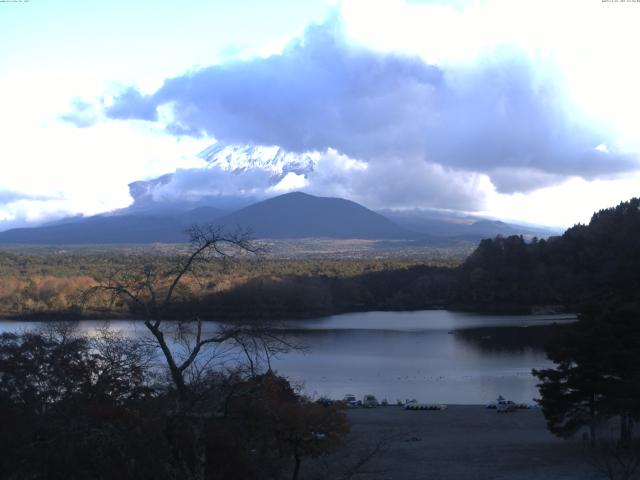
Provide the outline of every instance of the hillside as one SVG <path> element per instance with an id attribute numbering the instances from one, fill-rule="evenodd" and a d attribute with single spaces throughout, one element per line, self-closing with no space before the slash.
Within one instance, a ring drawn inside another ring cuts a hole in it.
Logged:
<path id="1" fill-rule="evenodd" d="M 89 217 L 72 217 L 36 227 L 11 229 L 0 233 L 0 244 L 47 244 L 51 245 L 181 243 L 189 240 L 184 231 L 193 224 L 217 224 L 229 230 L 247 229 L 252 230 L 254 238 L 271 239 L 299 239 L 303 238 L 334 239 L 394 240 L 384 248 L 401 247 L 397 240 L 406 240 L 410 249 L 420 245 L 456 246 L 461 242 L 477 242 L 483 238 L 505 235 L 549 236 L 549 231 L 520 226 L 497 221 L 432 211 L 375 212 L 355 202 L 340 198 L 318 197 L 299 192 L 293 192 L 255 203 L 232 212 L 211 206 L 174 202 L 161 206 L 153 202 L 145 207 L 144 202 L 139 201 L 136 208 L 128 208 L 106 214 Z"/>
<path id="2" fill-rule="evenodd" d="M 384 209 L 379 212 L 402 227 L 418 234 L 450 239 L 459 238 L 478 241 L 484 238 L 488 238 L 500 235 L 506 236 L 513 235 L 519 235 L 545 237 L 562 233 L 553 229 L 539 226 L 531 226 L 508 223 L 497 220 L 485 219 L 463 214 L 459 212 L 450 212 L 427 209 L 399 210 Z"/>
<path id="3" fill-rule="evenodd" d="M 561 305 L 576 306 L 588 303 L 616 299 L 623 302 L 636 302 L 640 281 L 640 199 L 634 198 L 613 208 L 602 210 L 594 214 L 588 225 L 577 225 L 567 230 L 562 236 L 529 242 L 518 236 L 505 237 L 483 240 L 476 250 L 460 268 L 454 303 L 467 308 L 486 310 L 510 310 L 525 309 L 538 305 Z"/>
<path id="4" fill-rule="evenodd" d="M 318 197 L 298 192 L 286 194 L 251 205 L 221 218 L 219 222 L 229 229 L 238 226 L 251 228 L 256 238 L 302 238 L 309 237 L 378 239 L 407 238 L 413 235 L 385 217 L 351 201 L 338 198 Z"/>
<path id="5" fill-rule="evenodd" d="M 255 238 L 322 238 L 385 239 L 410 238 L 412 234 L 381 215 L 354 202 L 338 198 L 316 197 L 301 193 L 290 193 L 257 203 L 227 215 L 221 210 L 211 207 L 203 206 L 178 213 L 172 210 L 164 215 L 156 210 L 154 214 L 117 214 L 75 218 L 39 227 L 14 229 L 0 233 L 0 244 L 118 244 L 177 243 L 189 241 L 185 231 L 190 225 L 215 223 L 233 231 L 238 228 L 251 229 Z"/>
<path id="6" fill-rule="evenodd" d="M 131 244 L 154 243 L 177 243 L 189 241 L 185 231 L 189 226 L 195 223 L 211 222 L 221 215 L 221 211 L 211 207 L 202 207 L 185 212 L 180 215 L 100 215 L 84 218 L 75 218 L 39 227 L 13 229 L 0 233 L 0 244 L 49 244 L 53 245 L 68 244 Z"/>

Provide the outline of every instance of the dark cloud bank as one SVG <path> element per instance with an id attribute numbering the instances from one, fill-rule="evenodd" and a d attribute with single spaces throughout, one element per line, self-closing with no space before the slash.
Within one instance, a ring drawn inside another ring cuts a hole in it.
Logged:
<path id="1" fill-rule="evenodd" d="M 506 48 L 496 50 L 471 66 L 443 68 L 426 64 L 419 58 L 381 53 L 348 44 L 343 38 L 339 19 L 309 27 L 301 38 L 290 43 L 282 54 L 199 69 L 165 81 L 160 89 L 147 97 L 132 87 L 122 92 L 105 112 L 112 119 L 158 120 L 158 106 L 171 105 L 175 117 L 168 130 L 177 135 L 209 135 L 223 142 L 279 146 L 294 152 L 336 150 L 348 156 L 368 162 L 370 168 L 356 183 L 365 181 L 387 201 L 425 186 L 424 201 L 434 206 L 457 195 L 462 198 L 455 207 L 469 207 L 474 201 L 472 173 L 486 173 L 500 193 L 524 192 L 559 182 L 570 175 L 595 178 L 638 168 L 637 158 L 613 152 L 611 132 L 573 113 L 567 104 L 566 93 L 551 71 L 533 63 L 525 54 Z M 459 187 L 465 185 L 470 188 L 466 200 Z M 609 153 L 594 149 L 601 144 L 607 144 Z M 372 185 L 377 174 L 384 185 Z M 447 178 L 452 179 L 452 185 L 442 185 Z"/>

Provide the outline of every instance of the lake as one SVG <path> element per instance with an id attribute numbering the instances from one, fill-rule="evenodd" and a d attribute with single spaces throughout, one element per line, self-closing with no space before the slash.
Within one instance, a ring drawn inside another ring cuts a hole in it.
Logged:
<path id="1" fill-rule="evenodd" d="M 531 374 L 531 368 L 543 368 L 553 365 L 544 357 L 543 344 L 552 332 L 550 325 L 575 321 L 566 315 L 496 316 L 436 310 L 407 312 L 369 312 L 342 314 L 319 319 L 279 322 L 278 329 L 307 347 L 306 351 L 282 354 L 272 362 L 273 369 L 303 388 L 308 395 L 341 398 L 348 392 L 360 397 L 367 393 L 392 402 L 414 398 L 423 402 L 458 404 L 483 404 L 494 400 L 499 394 L 514 401 L 531 403 L 537 397 L 536 380 Z M 113 321 L 107 325 L 129 335 L 143 335 L 146 331 L 141 322 L 129 321 Z M 22 322 L 0 321 L 0 332 L 42 327 L 42 322 Z M 90 334 L 106 323 L 99 321 L 84 321 L 78 323 L 78 330 Z M 207 329 L 216 328 L 215 322 L 208 322 Z"/>

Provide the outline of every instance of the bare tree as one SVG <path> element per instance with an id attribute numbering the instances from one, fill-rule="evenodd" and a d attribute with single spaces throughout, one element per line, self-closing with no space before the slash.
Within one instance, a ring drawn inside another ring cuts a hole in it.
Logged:
<path id="1" fill-rule="evenodd" d="M 181 478 L 205 479 L 206 453 L 204 434 L 206 419 L 212 416 L 211 406 L 199 402 L 201 392 L 196 386 L 211 361 L 211 356 L 202 356 L 204 349 L 232 344 L 239 346 L 248 360 L 250 373 L 255 374 L 259 362 L 266 362 L 270 369 L 270 357 L 291 346 L 271 331 L 254 323 L 220 325 L 213 331 L 206 331 L 200 317 L 194 314 L 189 319 L 172 322 L 166 322 L 178 298 L 186 298 L 191 292 L 185 281 L 189 277 L 201 284 L 202 264 L 216 260 L 224 261 L 239 254 L 261 252 L 251 241 L 248 233 L 244 231 L 228 234 L 213 226 L 194 226 L 188 232 L 190 236 L 190 249 L 168 267 L 154 261 L 145 261 L 113 274 L 105 282 L 86 291 L 83 296 L 83 303 L 96 294 L 106 294 L 110 306 L 124 301 L 143 314 L 145 327 L 150 333 L 161 351 L 176 392 L 175 408 L 168 415 L 167 434 L 181 471 Z M 177 447 L 174 434 L 178 429 L 183 437 L 186 429 L 189 433 L 189 452 Z M 183 354 L 179 355 L 174 348 L 177 343 L 182 347 Z"/>

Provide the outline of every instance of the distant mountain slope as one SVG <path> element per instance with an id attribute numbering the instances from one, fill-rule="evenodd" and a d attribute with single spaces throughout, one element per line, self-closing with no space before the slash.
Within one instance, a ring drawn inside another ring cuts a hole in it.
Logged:
<path id="1" fill-rule="evenodd" d="M 212 207 L 202 207 L 182 213 L 181 215 L 101 215 L 83 218 L 75 218 L 40 227 L 12 229 L 4 232 L 0 232 L 0 244 L 115 244 L 164 243 L 177 243 L 189 241 L 185 231 L 189 226 L 195 223 L 210 223 L 215 221 L 223 212 Z"/>
<path id="2" fill-rule="evenodd" d="M 251 228 L 256 238 L 297 238 L 312 237 L 377 239 L 408 238 L 415 235 L 381 215 L 351 201 L 339 198 L 318 197 L 298 192 L 286 194 L 251 205 L 221 218 L 219 222 L 229 229 L 238 226 Z"/>
<path id="3" fill-rule="evenodd" d="M 228 215 L 223 215 L 223 211 L 210 207 L 200 207 L 178 214 L 173 211 L 166 215 L 154 214 L 136 214 L 102 215 L 85 218 L 75 218 L 40 227 L 16 229 L 0 232 L 0 244 L 107 244 L 178 243 L 188 241 L 185 230 L 193 224 L 215 223 L 233 231 L 238 227 L 251 229 L 255 238 L 303 238 L 307 237 L 330 238 L 391 239 L 413 237 L 411 233 L 384 217 L 354 202 L 337 198 L 316 197 L 301 193 L 290 193 L 251 205 Z"/>
<path id="4" fill-rule="evenodd" d="M 437 211 L 375 212 L 355 202 L 340 198 L 318 197 L 298 192 L 293 192 L 255 203 L 230 213 L 210 206 L 194 206 L 187 204 L 169 204 L 164 207 L 157 205 L 148 209 L 125 209 L 108 214 L 89 217 L 72 217 L 34 228 L 21 228 L 0 232 L 0 244 L 117 244 L 180 243 L 188 240 L 184 230 L 194 224 L 218 224 L 230 230 L 250 228 L 255 238 L 312 238 L 394 240 L 402 239 L 423 244 L 454 244 L 460 241 L 474 241 L 498 235 L 506 236 L 516 234 L 544 237 L 552 232 L 502 222 Z"/>
<path id="5" fill-rule="evenodd" d="M 383 210 L 379 212 L 404 228 L 422 235 L 444 238 L 462 238 L 476 240 L 493 237 L 497 235 L 507 236 L 512 235 L 519 235 L 545 237 L 562 233 L 548 228 L 506 223 L 498 220 L 490 220 L 452 212 L 446 212 L 426 209 L 428 210 L 407 210 L 403 211 L 391 210 Z"/>

